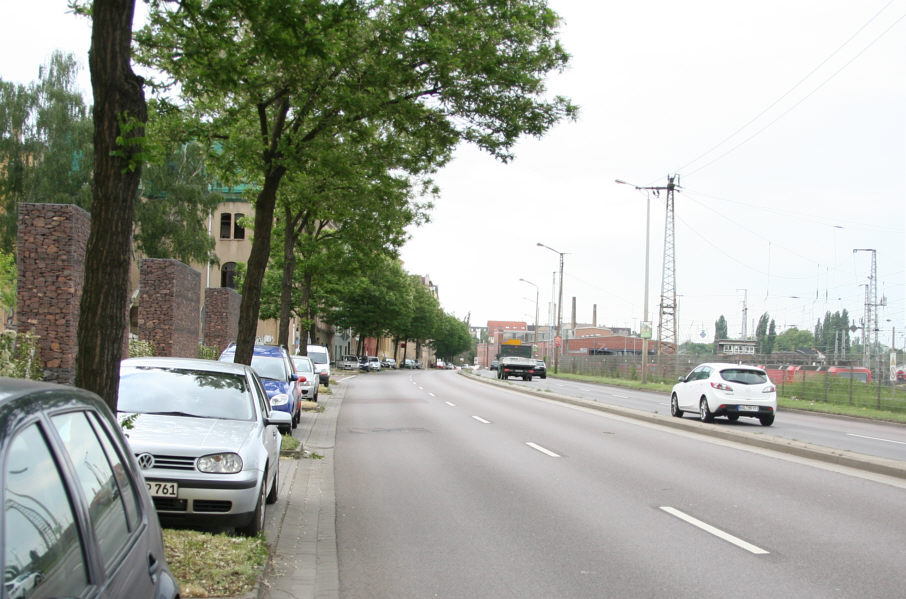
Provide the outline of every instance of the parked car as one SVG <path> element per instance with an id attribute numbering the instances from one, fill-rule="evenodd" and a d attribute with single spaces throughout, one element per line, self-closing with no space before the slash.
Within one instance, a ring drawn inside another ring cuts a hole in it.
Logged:
<path id="1" fill-rule="evenodd" d="M 287 434 L 291 433 L 291 429 L 296 428 L 301 418 L 299 403 L 302 395 L 301 388 L 293 362 L 285 348 L 273 345 L 254 344 L 251 368 L 258 374 L 263 383 L 272 407 L 291 415 L 291 424 L 283 429 L 281 433 Z M 225 362 L 233 362 L 235 357 L 235 344 L 230 344 L 222 353 L 219 359 Z"/>
<path id="2" fill-rule="evenodd" d="M 396 362 L 394 358 L 383 358 L 385 359 L 381 360 L 381 364 L 383 368 L 391 369 L 395 369 L 396 367 Z"/>
<path id="3" fill-rule="evenodd" d="M 542 360 L 537 360 L 536 365 L 534 371 L 534 375 L 539 378 L 546 379 L 546 363 Z"/>
<path id="4" fill-rule="evenodd" d="M 320 384 L 329 387 L 330 381 L 330 355 L 327 347 L 316 345 L 307 345 L 307 354 L 314 364 L 320 378 Z"/>
<path id="5" fill-rule="evenodd" d="M 319 376 L 315 370 L 315 367 L 309 356 L 293 355 L 292 359 L 296 372 L 301 391 L 301 399 L 311 401 L 317 402 L 320 383 Z"/>
<path id="6" fill-rule="evenodd" d="M 232 527 L 242 534 L 255 536 L 263 529 L 266 503 L 276 503 L 279 484 L 280 428 L 289 427 L 291 416 L 271 405 L 262 381 L 253 369 L 245 365 L 199 359 L 154 357 L 128 359 L 121 362 L 118 409 L 133 451 L 136 456 L 161 521 L 205 527 Z"/>
<path id="7" fill-rule="evenodd" d="M 499 361 L 498 360 L 494 360 L 490 363 L 489 368 L 489 370 L 496 371 L 498 370 Z"/>
<path id="8" fill-rule="evenodd" d="M 776 388 L 764 370 L 756 367 L 725 363 L 706 363 L 698 366 L 675 385 L 671 395 L 671 414 L 676 417 L 682 417 L 684 411 L 697 412 L 702 422 L 711 422 L 716 416 L 725 416 L 731 421 L 736 421 L 741 416 L 758 418 L 762 425 L 769 426 L 774 422 L 777 405 Z"/>
<path id="9" fill-rule="evenodd" d="M 377 372 L 381 371 L 382 367 L 380 359 L 376 356 L 368 356 L 365 361 L 366 369 L 373 372 Z"/>
<path id="10" fill-rule="evenodd" d="M 343 355 L 341 362 L 341 368 L 344 370 L 353 370 L 358 369 L 360 361 L 358 357 L 354 355 Z"/>
<path id="11" fill-rule="evenodd" d="M 178 597 L 181 591 L 166 562 L 160 525 L 136 459 L 107 405 L 95 395 L 77 388 L 17 379 L 0 379 L 0 491 L 3 507 L 2 544 L 3 597 L 89 597 L 101 599 L 132 598 L 164 599 Z"/>
<path id="12" fill-rule="evenodd" d="M 407 369 L 415 369 L 416 367 L 416 361 L 413 359 L 404 359 L 403 367 Z"/>

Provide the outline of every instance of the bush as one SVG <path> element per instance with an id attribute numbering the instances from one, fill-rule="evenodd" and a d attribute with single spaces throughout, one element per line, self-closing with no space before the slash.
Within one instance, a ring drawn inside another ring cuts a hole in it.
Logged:
<path id="1" fill-rule="evenodd" d="M 135 338 L 130 338 L 129 343 L 129 357 L 147 357 L 154 356 L 154 348 L 151 342 L 142 340 Z"/>
<path id="2" fill-rule="evenodd" d="M 219 352 L 217 346 L 210 346 L 199 344 L 198 358 L 202 359 L 217 360 L 219 357 Z"/>
<path id="3" fill-rule="evenodd" d="M 38 347 L 38 336 L 30 332 L 22 334 L 9 330 L 0 333 L 0 375 L 8 377 L 36 380 L 43 380 L 43 370 Z"/>

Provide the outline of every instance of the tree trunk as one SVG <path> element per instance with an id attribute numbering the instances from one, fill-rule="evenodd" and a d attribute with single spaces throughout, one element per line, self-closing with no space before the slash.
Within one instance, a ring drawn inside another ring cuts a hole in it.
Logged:
<path id="1" fill-rule="evenodd" d="M 255 219 L 253 241 L 248 261 L 246 274 L 243 284 L 235 358 L 235 362 L 250 365 L 254 346 L 260 309 L 260 300 L 262 284 L 270 253 L 270 247 L 277 190 L 285 170 L 282 166 L 268 169 L 262 189 L 258 196 L 255 206 Z"/>
<path id="2" fill-rule="evenodd" d="M 134 0 L 95 0 L 92 9 L 92 37 L 89 62 L 94 102 L 94 179 L 92 189 L 91 225 L 86 251 L 84 278 L 77 335 L 76 385 L 99 394 L 115 413 L 116 412 L 120 362 L 125 343 L 132 231 L 135 202 L 141 173 L 142 144 L 139 140 L 124 146 L 117 143 L 119 135 L 133 142 L 143 136 L 147 113 L 142 80 L 131 69 L 131 40 Z"/>
<path id="3" fill-rule="evenodd" d="M 291 316 L 293 281 L 295 266 L 295 255 L 294 248 L 296 240 L 296 230 L 291 210 L 287 205 L 284 210 L 285 214 L 283 255 L 284 253 L 284 265 L 281 289 L 280 312 L 278 332 L 278 344 L 288 348 L 291 354 L 293 349 L 289 347 L 289 327 Z M 300 352 L 302 343 L 300 339 Z"/>

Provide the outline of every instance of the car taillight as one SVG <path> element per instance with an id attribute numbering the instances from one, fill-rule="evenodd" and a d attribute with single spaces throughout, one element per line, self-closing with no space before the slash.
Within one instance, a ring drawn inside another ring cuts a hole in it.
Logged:
<path id="1" fill-rule="evenodd" d="M 720 382 L 715 382 L 713 381 L 710 383 L 713 389 L 714 388 L 719 390 L 732 392 L 734 390 L 728 384 Z"/>
<path id="2" fill-rule="evenodd" d="M 764 393 L 772 393 L 776 391 L 776 387 L 773 385 L 768 385 L 761 391 Z"/>

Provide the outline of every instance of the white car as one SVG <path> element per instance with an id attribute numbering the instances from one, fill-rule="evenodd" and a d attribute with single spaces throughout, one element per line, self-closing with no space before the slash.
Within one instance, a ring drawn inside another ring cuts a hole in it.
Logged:
<path id="1" fill-rule="evenodd" d="M 776 388 L 764 370 L 753 366 L 724 363 L 706 363 L 698 366 L 674 386 L 671 396 L 671 414 L 675 417 L 681 417 L 685 411 L 695 412 L 703 422 L 711 422 L 716 416 L 723 416 L 732 421 L 736 421 L 740 416 L 758 418 L 762 425 L 769 426 L 774 422 L 777 405 Z"/>
<path id="2" fill-rule="evenodd" d="M 265 504 L 277 502 L 281 438 L 277 427 L 286 428 L 291 424 L 291 414 L 272 408 L 260 378 L 249 366 L 228 362 L 183 358 L 148 357 L 121 361 L 118 401 L 119 416 L 161 521 L 210 527 L 234 527 L 242 534 L 255 537 L 264 527 Z"/>
<path id="3" fill-rule="evenodd" d="M 382 367 L 380 359 L 376 356 L 368 356 L 365 363 L 368 370 L 373 371 L 381 371 Z"/>

